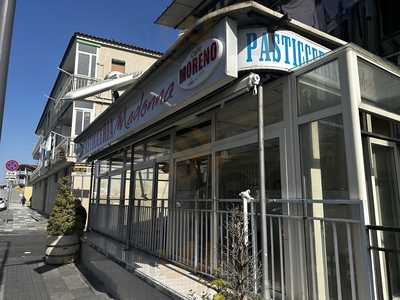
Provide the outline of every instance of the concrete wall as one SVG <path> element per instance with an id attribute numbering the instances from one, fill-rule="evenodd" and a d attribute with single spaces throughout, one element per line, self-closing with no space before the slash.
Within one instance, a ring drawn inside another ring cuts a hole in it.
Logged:
<path id="1" fill-rule="evenodd" d="M 125 300 L 129 300 L 133 299 L 138 300 L 146 300 L 150 299 L 155 300 L 170 300 L 171 298 L 161 292 L 148 284 L 110 259 L 106 257 L 92 248 L 87 243 L 83 242 L 81 249 L 81 262 L 87 271 L 88 270 L 98 280 L 102 282 L 104 287 L 110 295 L 118 299 Z"/>
<path id="2" fill-rule="evenodd" d="M 117 48 L 111 47 L 102 46 L 99 50 L 98 62 L 97 71 L 97 77 L 101 79 L 111 72 L 112 59 L 116 59 L 120 60 L 125 61 L 125 73 L 131 73 L 137 71 L 144 71 L 148 69 L 157 59 L 151 56 L 131 51 L 125 51 Z"/>

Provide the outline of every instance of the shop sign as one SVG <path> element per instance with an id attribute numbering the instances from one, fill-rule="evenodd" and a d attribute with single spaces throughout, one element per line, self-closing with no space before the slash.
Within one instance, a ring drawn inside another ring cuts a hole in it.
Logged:
<path id="1" fill-rule="evenodd" d="M 74 165 L 72 171 L 72 172 L 81 173 L 87 173 L 88 169 L 86 166 L 82 165 Z"/>
<path id="2" fill-rule="evenodd" d="M 237 38 L 236 23 L 229 18 L 225 18 L 209 32 L 205 34 L 200 42 L 174 61 L 165 62 L 138 87 L 133 89 L 120 100 L 118 105 L 113 112 L 109 112 L 105 118 L 86 136 L 82 140 L 78 141 L 79 145 L 78 155 L 80 160 L 113 144 L 151 124 L 173 113 L 183 107 L 201 98 L 237 78 Z"/>
<path id="3" fill-rule="evenodd" d="M 238 65 L 239 70 L 254 69 L 268 69 L 288 71 L 293 68 L 309 62 L 326 54 L 330 49 L 322 46 L 296 33 L 289 31 L 276 31 L 273 33 L 269 33 L 266 28 L 252 28 L 239 31 L 238 44 L 239 42 Z"/>
<path id="4" fill-rule="evenodd" d="M 222 55 L 223 51 L 223 45 L 221 41 L 215 38 L 205 41 L 193 49 L 187 57 L 183 62 L 179 71 L 178 78 L 179 86 L 184 89 L 191 89 L 196 87 L 206 80 L 210 75 L 221 60 Z"/>

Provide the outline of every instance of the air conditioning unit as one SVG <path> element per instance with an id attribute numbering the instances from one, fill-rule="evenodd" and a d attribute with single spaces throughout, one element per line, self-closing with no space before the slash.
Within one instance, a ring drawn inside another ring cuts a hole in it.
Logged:
<path id="1" fill-rule="evenodd" d="M 115 79 L 120 78 L 126 75 L 127 74 L 117 71 L 112 71 L 105 76 L 105 80 L 110 79 Z"/>

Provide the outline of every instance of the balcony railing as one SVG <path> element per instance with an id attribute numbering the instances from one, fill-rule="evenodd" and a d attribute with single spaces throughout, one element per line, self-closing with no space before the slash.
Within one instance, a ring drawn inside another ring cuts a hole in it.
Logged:
<path id="1" fill-rule="evenodd" d="M 29 181 L 33 181 L 34 180 L 41 175 L 42 170 L 42 166 L 38 166 L 32 173 L 29 177 Z"/>
<path id="2" fill-rule="evenodd" d="M 55 108 L 56 114 L 60 111 L 63 106 L 65 102 L 65 101 L 61 99 L 69 92 L 72 91 L 85 87 L 86 87 L 98 81 L 97 80 L 97 79 L 78 75 L 74 75 L 70 74 L 70 75 L 63 73 L 63 78 L 61 82 L 61 89 L 60 87 L 54 96 L 56 100 Z"/>
<path id="3" fill-rule="evenodd" d="M 54 163 L 63 160 L 73 159 L 76 157 L 75 152 L 75 145 L 72 139 L 70 138 L 65 138 L 54 148 L 53 153 L 51 159 L 51 163 Z"/>
<path id="4" fill-rule="evenodd" d="M 37 141 L 33 148 L 32 153 L 32 155 L 35 159 L 36 154 L 39 154 L 41 145 L 43 143 L 43 139 L 41 136 Z"/>

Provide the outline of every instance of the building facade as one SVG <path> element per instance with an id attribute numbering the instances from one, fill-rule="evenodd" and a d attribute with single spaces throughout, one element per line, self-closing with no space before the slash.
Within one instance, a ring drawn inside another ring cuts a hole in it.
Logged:
<path id="1" fill-rule="evenodd" d="M 400 4 L 394 0 L 383 1 L 371 0 L 322 0 L 318 1 L 312 0 L 255 0 L 259 3 L 280 12 L 287 14 L 289 18 L 292 18 L 343 40 L 357 44 L 365 49 L 398 65 L 400 48 L 398 42 L 400 35 L 400 22 L 397 17 L 397 13 Z M 168 19 L 168 14 L 161 15 L 157 22 L 165 25 L 183 29 L 193 25 L 194 22 L 206 14 L 216 10 L 236 3 L 245 2 L 245 0 L 199 0 L 197 1 L 173 1 L 170 7 L 176 7 L 178 14 L 176 18 Z"/>
<path id="2" fill-rule="evenodd" d="M 16 172 L 16 180 L 15 184 L 21 186 L 19 187 L 24 187 L 28 185 L 30 176 L 31 176 L 33 172 L 36 168 L 37 167 L 36 165 L 26 164 L 20 164 Z"/>
<path id="3" fill-rule="evenodd" d="M 86 208 L 88 203 L 90 180 L 90 171 L 84 162 L 76 164 L 76 149 L 73 139 L 79 134 L 116 99 L 112 91 L 105 91 L 96 95 L 76 100 L 69 100 L 63 99 L 67 94 L 95 84 L 105 79 L 107 75 L 124 74 L 143 72 L 159 58 L 161 53 L 147 49 L 81 33 L 75 33 L 69 42 L 59 66 L 59 72 L 39 121 L 35 132 L 38 137 L 38 141 L 34 147 L 32 154 L 34 159 L 38 160 L 38 167 L 32 174 L 30 179 L 33 186 L 32 207 L 47 214 L 51 212 L 55 200 L 58 178 L 65 176 L 71 176 L 74 196 L 81 199 Z M 116 91 L 120 94 L 124 91 Z"/>
<path id="4" fill-rule="evenodd" d="M 103 236 L 102 243 L 95 237 L 90 243 L 128 266 L 129 249 L 137 249 L 203 276 L 213 277 L 231 263 L 232 238 L 226 229 L 232 217 L 232 208 L 239 208 L 247 218 L 246 232 L 253 249 L 249 255 L 261 265 L 262 276 L 254 278 L 254 291 L 267 299 L 398 299 L 400 295 L 399 219 L 400 213 L 400 168 L 398 147 L 400 114 L 398 101 L 400 69 L 380 57 L 286 16 L 255 1 L 218 1 L 219 7 L 203 7 L 194 1 L 174 1 L 156 21 L 160 24 L 186 29 L 175 44 L 115 103 L 74 139 L 79 146 L 79 159 L 92 162 L 89 216 L 89 234 Z M 238 196 L 249 189 L 254 200 Z M 108 249 L 104 240 L 119 241 Z"/>

